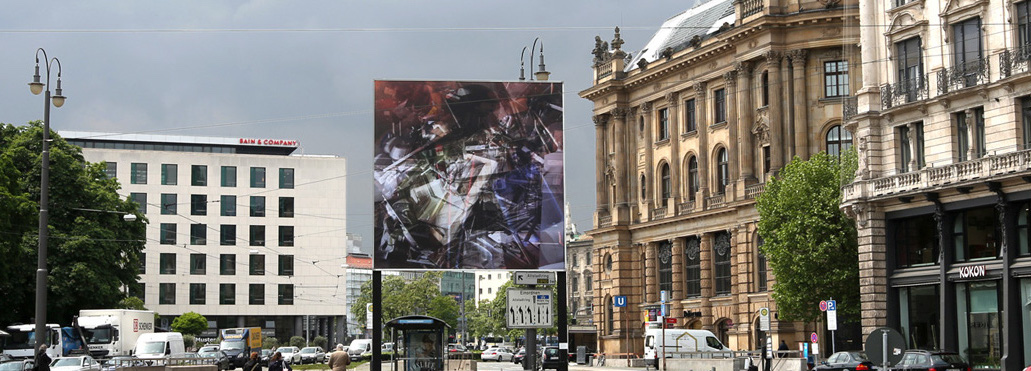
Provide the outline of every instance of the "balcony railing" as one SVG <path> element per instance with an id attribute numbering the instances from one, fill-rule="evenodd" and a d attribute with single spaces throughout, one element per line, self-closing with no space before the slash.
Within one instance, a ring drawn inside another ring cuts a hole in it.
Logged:
<path id="1" fill-rule="evenodd" d="M 939 70 L 937 76 L 938 90 L 938 94 L 945 94 L 949 92 L 988 83 L 989 77 L 988 58 L 982 58 L 974 60 L 960 63 L 953 67 Z"/>
<path id="2" fill-rule="evenodd" d="M 691 200 L 693 201 L 688 201 L 680 204 L 679 207 L 679 214 L 682 215 L 688 214 L 694 211 L 695 205 L 695 201 Z"/>
<path id="3" fill-rule="evenodd" d="M 652 213 L 653 219 L 660 219 L 666 217 L 667 213 L 667 209 L 668 208 L 664 207 L 653 208 Z"/>
<path id="4" fill-rule="evenodd" d="M 765 187 L 765 183 L 760 183 L 752 185 L 746 186 L 745 191 L 745 199 L 755 199 L 763 192 Z"/>
<path id="5" fill-rule="evenodd" d="M 904 79 L 894 84 L 886 84 L 881 86 L 881 98 L 884 109 L 888 109 L 897 106 L 926 99 L 929 98 L 928 80 L 926 75 L 918 75 L 917 77 L 909 79 Z"/>
<path id="6" fill-rule="evenodd" d="M 706 201 L 707 209 L 717 208 L 725 206 L 725 195 L 721 194 L 717 194 L 709 197 L 706 197 Z"/>
<path id="7" fill-rule="evenodd" d="M 1010 175 L 1017 172 L 1031 172 L 1031 149 L 1016 152 L 986 157 L 944 166 L 928 168 L 922 170 L 870 180 L 856 182 L 842 187 L 842 196 L 844 200 L 853 200 L 861 198 L 877 198 L 915 191 L 934 188 L 946 185 L 974 181 L 984 181 L 999 176 Z"/>
<path id="8" fill-rule="evenodd" d="M 608 227 L 612 225 L 612 216 L 610 215 L 604 215 L 599 217 L 599 227 Z"/>
<path id="9" fill-rule="evenodd" d="M 763 0 L 741 0 L 742 18 L 761 13 L 764 9 L 764 5 Z"/>
<path id="10" fill-rule="evenodd" d="M 1026 72 L 1031 68 L 1031 44 L 1005 50 L 999 55 L 1000 71 L 1001 76 L 1005 78 L 1017 73 Z"/>
<path id="11" fill-rule="evenodd" d="M 843 121 L 847 121 L 858 114 L 858 101 L 857 97 L 853 96 L 847 97 L 843 100 Z"/>

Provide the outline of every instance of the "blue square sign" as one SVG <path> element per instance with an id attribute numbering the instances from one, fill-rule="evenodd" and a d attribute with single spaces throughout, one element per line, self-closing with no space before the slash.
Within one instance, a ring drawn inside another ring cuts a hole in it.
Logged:
<path id="1" fill-rule="evenodd" d="M 626 307 L 627 305 L 627 297 L 625 296 L 614 296 L 613 299 L 613 303 L 614 307 Z"/>

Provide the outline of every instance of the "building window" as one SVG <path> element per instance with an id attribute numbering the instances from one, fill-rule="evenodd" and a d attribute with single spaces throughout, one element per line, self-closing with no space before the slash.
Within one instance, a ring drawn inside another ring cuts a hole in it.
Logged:
<path id="1" fill-rule="evenodd" d="M 131 163 L 131 174 L 130 176 L 131 184 L 147 184 L 147 163 Z"/>
<path id="2" fill-rule="evenodd" d="M 236 246 L 236 225 L 220 225 L 220 245 L 225 246 Z"/>
<path id="3" fill-rule="evenodd" d="M 592 274 L 590 271 L 586 271 L 588 272 L 585 272 L 584 281 L 584 288 L 587 292 L 591 292 L 592 289 L 593 291 L 592 278 Z"/>
<path id="4" fill-rule="evenodd" d="M 250 254 L 249 257 L 249 275 L 265 275 L 265 256 L 258 254 Z"/>
<path id="5" fill-rule="evenodd" d="M 206 285 L 203 283 L 190 283 L 190 296 L 189 303 L 192 305 L 202 305 L 206 304 L 206 300 L 205 296 L 206 292 Z"/>
<path id="6" fill-rule="evenodd" d="M 826 137 L 826 143 L 827 153 L 834 156 L 840 156 L 840 154 L 852 147 L 853 140 L 852 135 L 849 131 L 843 128 L 839 125 L 835 125 L 828 130 Z"/>
<path id="7" fill-rule="evenodd" d="M 265 226 L 261 225 L 251 225 L 249 229 L 249 234 L 250 246 L 265 246 Z"/>
<path id="8" fill-rule="evenodd" d="M 207 198 L 206 195 L 191 195 L 191 215 L 196 215 L 201 216 L 206 215 Z"/>
<path id="9" fill-rule="evenodd" d="M 207 186 L 207 165 L 191 165 L 191 186 Z"/>
<path id="10" fill-rule="evenodd" d="M 235 284 L 227 283 L 221 283 L 219 289 L 219 305 L 235 305 L 236 299 Z"/>
<path id="11" fill-rule="evenodd" d="M 994 259 L 999 256 L 1000 235 L 997 215 L 992 207 L 966 210 L 958 214 L 955 220 L 953 230 L 953 239 L 955 250 L 955 259 L 958 262 L 976 260 Z"/>
<path id="12" fill-rule="evenodd" d="M 290 218 L 294 217 L 294 197 L 279 197 L 279 217 L 284 218 Z"/>
<path id="13" fill-rule="evenodd" d="M 220 275 L 236 275 L 236 254 L 220 254 Z"/>
<path id="14" fill-rule="evenodd" d="M 605 306 L 606 326 L 609 334 L 615 334 L 615 320 L 613 312 L 614 304 L 614 298 L 609 297 Z"/>
<path id="15" fill-rule="evenodd" d="M 687 238 L 685 242 L 685 297 L 690 298 L 701 296 L 700 261 L 700 241 L 698 237 L 693 236 Z"/>
<path id="16" fill-rule="evenodd" d="M 764 174 L 769 173 L 771 169 L 771 150 L 770 146 L 762 146 L 762 161 L 763 161 L 762 165 Z"/>
<path id="17" fill-rule="evenodd" d="M 956 284 L 958 346 L 959 354 L 965 354 L 968 363 L 976 369 L 1000 369 L 1001 351 L 1003 347 L 1001 339 L 1002 329 L 1002 319 L 1000 310 L 998 281 L 980 281 Z"/>
<path id="18" fill-rule="evenodd" d="M 138 212 L 142 214 L 146 214 L 147 206 L 147 193 L 130 193 L 130 199 L 138 205 Z"/>
<path id="19" fill-rule="evenodd" d="M 699 189 L 699 185 L 698 164 L 696 156 L 691 156 L 688 161 L 688 201 L 695 201 L 696 194 Z"/>
<path id="20" fill-rule="evenodd" d="M 278 305 L 294 305 L 294 284 L 278 284 Z"/>
<path id="21" fill-rule="evenodd" d="M 115 162 L 105 162 L 105 168 L 104 172 L 106 177 L 110 179 L 115 179 L 117 176 L 117 163 Z"/>
<path id="22" fill-rule="evenodd" d="M 177 164 L 161 164 L 161 185 L 177 185 Z"/>
<path id="23" fill-rule="evenodd" d="M 279 259 L 278 274 L 281 276 L 290 276 L 294 275 L 294 255 L 279 255 Z"/>
<path id="24" fill-rule="evenodd" d="M 729 183 L 729 160 L 727 152 L 725 148 L 720 148 L 717 152 L 716 158 L 717 160 L 717 180 L 717 193 L 722 195 L 726 193 L 726 188 Z"/>
<path id="25" fill-rule="evenodd" d="M 715 234 L 713 247 L 715 291 L 715 295 L 731 295 L 731 238 L 729 233 L 725 232 Z"/>
<path id="26" fill-rule="evenodd" d="M 146 274 L 146 253 L 142 251 L 139 255 L 139 274 L 141 275 Z"/>
<path id="27" fill-rule="evenodd" d="M 222 195 L 220 199 L 220 216 L 236 216 L 237 203 L 237 197 L 234 195 Z"/>
<path id="28" fill-rule="evenodd" d="M 221 187 L 236 187 L 237 183 L 237 168 L 234 166 L 221 166 Z"/>
<path id="29" fill-rule="evenodd" d="M 159 283 L 159 304 L 166 305 L 175 305 L 175 283 Z"/>
<path id="30" fill-rule="evenodd" d="M 279 246 L 286 247 L 290 247 L 294 246 L 294 226 L 278 226 L 279 234 Z"/>
<path id="31" fill-rule="evenodd" d="M 986 153 L 986 145 L 985 128 L 984 111 L 983 107 L 978 107 L 972 109 L 958 112 L 954 115 L 957 126 L 957 145 L 959 162 L 970 160 L 970 149 L 974 147 L 974 158 L 982 158 Z M 973 138 L 969 137 L 972 132 Z"/>
<path id="32" fill-rule="evenodd" d="M 661 203 L 664 207 L 668 206 L 668 200 L 670 199 L 672 186 L 671 179 L 670 168 L 668 163 L 662 164 L 660 169 L 661 177 L 661 193 L 662 201 Z"/>
<path id="33" fill-rule="evenodd" d="M 658 111 L 659 121 L 659 130 L 658 137 L 659 141 L 669 139 L 669 112 L 668 108 L 663 108 Z"/>
<path id="34" fill-rule="evenodd" d="M 764 243 L 762 237 L 756 235 L 757 243 L 756 242 L 757 248 L 756 255 L 757 253 L 756 266 L 757 276 L 756 283 L 757 291 L 764 292 L 768 290 L 768 263 L 765 255 L 761 249 Z"/>
<path id="35" fill-rule="evenodd" d="M 167 245 L 176 245 L 176 235 L 177 231 L 176 224 L 172 223 L 160 223 L 160 244 Z"/>
<path id="36" fill-rule="evenodd" d="M 714 120 L 716 124 L 727 122 L 726 94 L 725 89 L 718 89 L 714 91 Z"/>
<path id="37" fill-rule="evenodd" d="M 899 169 L 900 173 L 904 173 L 918 170 L 924 166 L 924 149 L 923 126 L 922 121 L 908 125 L 899 126 L 896 130 L 899 140 L 898 145 L 900 155 L 899 158 Z M 910 166 L 915 160 L 915 167 Z M 912 132 L 909 128 L 912 127 Z"/>
<path id="38" fill-rule="evenodd" d="M 916 100 L 918 92 L 925 82 L 923 76 L 923 68 L 921 54 L 921 41 L 918 36 L 896 43 L 897 69 L 897 75 L 896 77 L 906 96 L 906 102 L 912 102 Z"/>
<path id="39" fill-rule="evenodd" d="M 831 61 L 829 62 L 824 62 L 824 75 L 825 97 L 829 98 L 846 96 L 850 95 L 848 69 L 848 61 Z"/>
<path id="40" fill-rule="evenodd" d="M 250 217 L 265 217 L 265 196 L 250 196 Z"/>
<path id="41" fill-rule="evenodd" d="M 159 272 L 160 274 L 165 275 L 176 274 L 176 254 L 172 253 L 161 253 L 159 260 L 160 265 Z"/>
<path id="42" fill-rule="evenodd" d="M 901 268 L 931 265 L 936 264 L 939 256 L 939 239 L 936 224 L 931 214 L 894 221 L 888 224 L 895 228 L 893 241 L 895 245 L 896 267 Z"/>
<path id="43" fill-rule="evenodd" d="M 647 184 L 646 177 L 643 173 L 640 176 L 640 196 L 641 202 L 645 202 L 647 199 Z"/>
<path id="44" fill-rule="evenodd" d="M 672 263 L 672 242 L 667 240 L 659 242 L 657 251 L 658 255 L 657 259 L 658 267 L 658 288 L 660 292 L 665 291 L 668 299 L 672 299 L 674 296 L 672 291 L 673 287 L 672 272 L 673 272 Z"/>
<path id="45" fill-rule="evenodd" d="M 1031 149 L 1031 97 L 1026 96 L 1019 99 L 1021 107 L 1021 119 L 1023 135 L 1023 149 Z M 1027 1 L 1026 3 L 1031 3 L 1031 1 Z M 1031 52 L 1030 48 L 1028 52 Z"/>
<path id="46" fill-rule="evenodd" d="M 611 272 L 613 267 L 613 259 L 611 255 L 612 254 L 606 254 L 605 257 L 605 268 L 607 272 Z"/>
<path id="47" fill-rule="evenodd" d="M 294 180 L 295 170 L 292 168 L 279 168 L 279 188 L 284 189 L 294 189 Z"/>
<path id="48" fill-rule="evenodd" d="M 1026 57 L 1031 51 L 1030 43 L 1031 45 L 1031 1 L 1023 1 L 1015 5 L 1017 11 L 1018 37 L 1018 42 L 1017 55 Z M 1031 358 L 1030 354 L 1027 358 Z"/>
<path id="49" fill-rule="evenodd" d="M 974 17 L 959 23 L 952 26 L 954 37 L 954 55 L 955 67 L 957 71 L 962 73 L 966 87 L 976 85 L 978 80 L 979 72 L 982 66 L 981 17 Z"/>
<path id="50" fill-rule="evenodd" d="M 207 228 L 206 224 L 201 224 L 197 223 L 195 224 L 191 224 L 191 234 L 190 245 L 206 245 L 206 240 Z"/>
<path id="51" fill-rule="evenodd" d="M 937 285 L 926 285 L 922 286 L 903 287 L 898 289 L 899 301 L 900 328 L 904 337 L 907 341 L 907 348 L 912 349 L 919 349 L 932 350 L 937 349 L 938 334 L 940 333 L 939 310 L 928 310 L 928 308 L 936 308 L 940 305 Z"/>
<path id="52" fill-rule="evenodd" d="M 1031 224 L 1029 224 L 1029 220 L 1031 220 L 1031 203 L 1023 203 L 1019 206 L 1017 222 L 1018 254 L 1021 256 L 1031 255 L 1031 250 L 1029 236 L 1031 236 Z"/>
<path id="53" fill-rule="evenodd" d="M 763 107 L 769 106 L 769 93 L 770 89 L 769 80 L 769 75 L 768 71 L 763 71 L 761 75 L 761 103 Z"/>
<path id="54" fill-rule="evenodd" d="M 177 194 L 161 194 L 161 215 L 177 215 Z"/>
<path id="55" fill-rule="evenodd" d="M 697 131 L 697 123 L 696 110 L 695 99 L 690 99 L 684 102 L 685 114 L 685 119 L 686 123 L 685 132 L 689 133 Z"/>
<path id="56" fill-rule="evenodd" d="M 250 167 L 250 184 L 251 188 L 265 188 L 266 180 L 266 169 L 263 167 Z"/>

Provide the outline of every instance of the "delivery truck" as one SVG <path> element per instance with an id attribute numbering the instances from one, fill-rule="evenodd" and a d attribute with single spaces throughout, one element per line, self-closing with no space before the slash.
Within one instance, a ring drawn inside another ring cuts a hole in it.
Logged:
<path id="1" fill-rule="evenodd" d="M 731 352 L 711 331 L 687 329 L 646 329 L 644 347 L 645 362 L 647 366 L 656 367 L 659 363 L 661 358 L 704 358 L 711 357 L 714 353 Z"/>
<path id="2" fill-rule="evenodd" d="M 234 366 L 242 367 L 247 360 L 251 352 L 260 352 L 262 347 L 262 335 L 260 327 L 253 327 L 249 328 L 234 328 L 222 329 L 219 336 L 221 340 L 219 350 L 225 352 Z"/>
<path id="3" fill-rule="evenodd" d="M 80 330 L 83 334 L 91 355 L 97 359 L 104 359 L 116 356 L 129 356 L 141 334 L 154 333 L 154 323 L 155 313 L 151 311 L 119 309 L 93 309 L 91 310 L 81 310 L 77 319 Z"/>
<path id="4" fill-rule="evenodd" d="M 16 359 L 23 359 L 35 357 L 34 347 L 36 339 L 34 323 L 8 326 L 5 331 L 10 335 L 0 338 L 0 349 L 6 354 Z M 70 355 L 77 351 L 85 352 L 85 346 L 80 332 L 72 327 L 61 327 L 57 324 L 47 324 L 48 334 L 44 342 L 48 347 L 47 354 L 52 358 Z"/>

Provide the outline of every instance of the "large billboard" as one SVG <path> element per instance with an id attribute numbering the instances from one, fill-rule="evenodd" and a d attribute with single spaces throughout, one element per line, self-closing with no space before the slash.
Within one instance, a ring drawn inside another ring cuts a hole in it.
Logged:
<path id="1" fill-rule="evenodd" d="M 475 269 L 529 269 L 564 270 L 563 216 L 563 99 L 561 82 L 375 81 L 375 152 L 374 156 L 375 269 L 421 269 L 444 270 Z"/>

